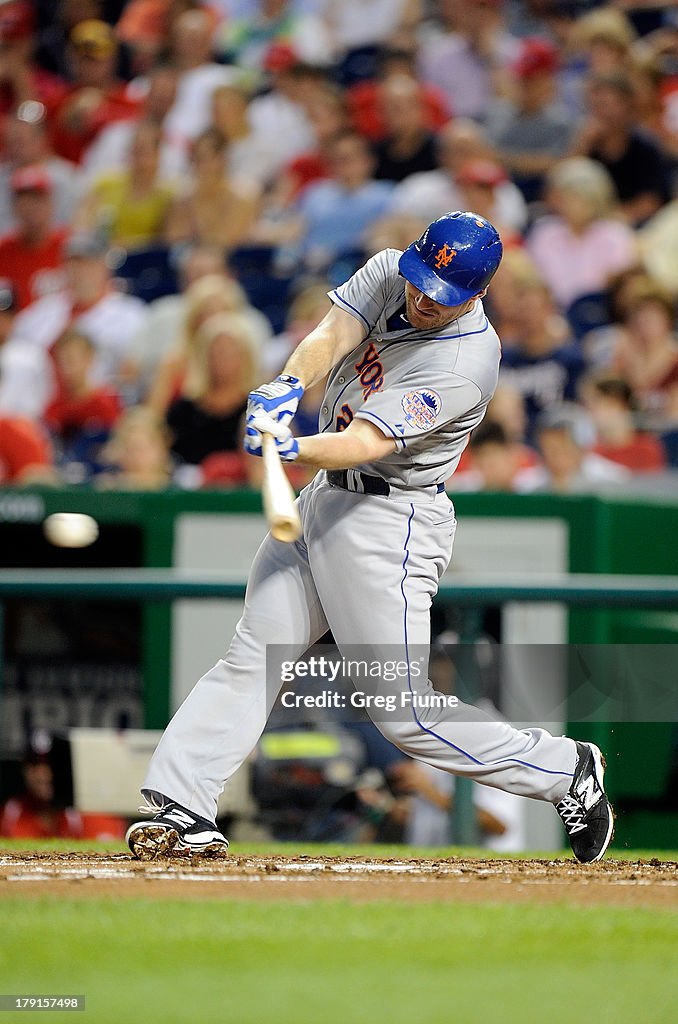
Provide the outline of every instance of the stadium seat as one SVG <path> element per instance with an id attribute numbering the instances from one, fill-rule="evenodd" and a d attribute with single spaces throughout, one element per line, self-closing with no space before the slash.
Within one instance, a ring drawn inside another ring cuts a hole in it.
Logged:
<path id="1" fill-rule="evenodd" d="M 267 316 L 275 333 L 279 333 L 284 329 L 291 289 L 295 277 L 277 273 L 274 264 L 275 248 L 258 246 L 236 248 L 230 253 L 228 261 L 230 270 L 244 289 L 251 304 Z"/>
<path id="2" fill-rule="evenodd" d="M 610 323 L 609 303 L 607 293 L 603 292 L 596 292 L 583 295 L 576 299 L 566 311 L 566 318 L 576 339 L 580 339 L 590 331 L 604 326 Z"/>
<path id="3" fill-rule="evenodd" d="M 178 290 L 177 277 L 171 250 L 165 247 L 153 247 L 130 251 L 120 249 L 120 261 L 115 267 L 115 277 L 123 282 L 125 291 L 129 294 L 148 302 L 170 294 L 175 294 Z"/>

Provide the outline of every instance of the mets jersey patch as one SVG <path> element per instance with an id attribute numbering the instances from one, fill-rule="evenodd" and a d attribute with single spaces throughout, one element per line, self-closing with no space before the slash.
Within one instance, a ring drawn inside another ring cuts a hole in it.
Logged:
<path id="1" fill-rule="evenodd" d="M 410 391 L 404 394 L 401 400 L 401 405 L 405 413 L 406 420 L 416 428 L 423 430 L 430 428 L 434 423 L 441 409 L 442 402 L 438 392 L 428 389 L 419 391 Z"/>

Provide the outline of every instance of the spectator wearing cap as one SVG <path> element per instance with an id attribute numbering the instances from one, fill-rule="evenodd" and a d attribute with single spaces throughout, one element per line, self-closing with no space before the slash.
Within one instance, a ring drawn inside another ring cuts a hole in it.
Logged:
<path id="1" fill-rule="evenodd" d="M 128 168 L 110 171 L 97 177 L 84 197 L 74 219 L 74 227 L 86 230 L 105 230 L 110 243 L 131 250 L 157 245 L 162 238 L 174 196 L 174 188 L 159 177 L 161 128 L 153 122 L 141 122 L 134 127 Z"/>
<path id="2" fill-rule="evenodd" d="M 527 237 L 528 250 L 562 310 L 568 310 L 575 301 L 583 296 L 603 292 L 614 275 L 632 266 L 637 257 L 635 236 L 631 228 L 615 215 L 615 193 L 614 184 L 607 170 L 597 162 L 585 157 L 574 157 L 558 162 L 547 176 L 545 196 L 549 212 L 536 220 Z"/>
<path id="3" fill-rule="evenodd" d="M 499 232 L 505 250 L 522 244 L 522 238 L 520 234 L 502 223 L 497 216 L 498 190 L 508 179 L 503 167 L 492 159 L 474 159 L 462 164 L 456 176 L 456 183 L 459 189 L 461 198 L 460 209 L 472 210 L 493 223 Z"/>
<path id="4" fill-rule="evenodd" d="M 35 50 L 36 59 L 41 66 L 66 81 L 71 80 L 72 68 L 69 53 L 69 41 L 72 31 L 80 22 L 88 20 L 101 20 L 103 12 L 101 0 L 56 0 L 50 5 L 53 9 L 47 22 L 38 32 Z"/>
<path id="5" fill-rule="evenodd" d="M 10 180 L 17 228 L 0 239 L 0 264 L 11 276 L 19 309 L 23 308 L 43 295 L 58 289 L 63 279 L 64 244 L 67 233 L 65 227 L 55 227 L 53 221 L 52 186 L 48 171 L 43 165 L 37 164 L 15 169 Z"/>
<path id="6" fill-rule="evenodd" d="M 564 106 L 556 101 L 556 74 L 559 64 L 558 50 L 550 41 L 536 37 L 523 40 L 519 57 L 512 69 L 514 90 L 512 99 L 499 100 L 491 106 L 486 124 L 488 135 L 506 169 L 522 190 L 527 200 L 532 201 L 540 197 L 544 174 L 567 152 L 571 139 L 574 125 L 572 117 Z"/>
<path id="7" fill-rule="evenodd" d="M 121 391 L 127 401 L 136 399 L 137 369 L 132 350 L 133 340 L 142 328 L 146 315 L 145 304 L 138 299 L 122 293 L 116 289 L 107 259 L 108 245 L 104 238 L 94 233 L 76 233 L 67 240 L 65 255 L 66 286 L 61 290 L 46 296 L 26 307 L 16 319 L 13 332 L 26 343 L 36 346 L 44 352 L 49 353 L 57 339 L 69 326 L 76 326 L 87 334 L 95 344 L 97 353 L 93 374 L 96 383 L 105 383 Z"/>
<path id="8" fill-rule="evenodd" d="M 277 172 L 297 157 L 313 149 L 314 143 L 314 130 L 308 115 L 308 101 L 316 94 L 319 84 L 318 73 L 301 62 L 293 49 L 285 44 L 273 44 L 267 52 L 264 63 L 268 76 L 270 88 L 265 94 L 256 96 L 249 105 L 248 116 L 252 130 L 258 137 L 268 139 L 278 156 Z"/>
<path id="9" fill-rule="evenodd" d="M 660 440 L 652 434 L 639 430 L 636 421 L 636 404 L 632 390 L 627 381 L 609 374 L 599 374 L 587 378 L 583 384 L 581 393 L 584 404 L 590 415 L 596 431 L 596 443 L 593 450 L 598 454 L 625 467 L 634 473 L 658 472 L 665 468 L 666 460 L 663 446 Z"/>
<path id="10" fill-rule="evenodd" d="M 500 373 L 500 383 L 517 391 L 524 399 L 527 418 L 527 438 L 533 440 L 536 424 L 541 413 L 555 404 L 576 399 L 578 381 L 584 369 L 584 363 L 578 348 L 571 337 L 567 323 L 555 308 L 548 286 L 539 278 L 520 282 L 517 288 L 516 300 L 520 313 L 520 326 L 510 345 L 504 348 Z"/>
<path id="11" fill-rule="evenodd" d="M 595 431 L 590 419 L 584 410 L 574 403 L 564 402 L 544 411 L 537 422 L 537 444 L 542 460 L 542 465 L 524 471 L 516 481 L 516 488 L 522 492 L 585 493 L 608 489 L 619 489 L 631 476 L 629 470 L 593 452 L 595 441 Z"/>
<path id="12" fill-rule="evenodd" d="M 42 102 L 50 111 L 60 102 L 65 90 L 65 85 L 59 78 L 35 64 L 32 59 L 34 23 L 33 5 L 30 0 L 5 0 L 0 5 L 0 132 L 6 118 L 24 102 L 32 100 Z"/>
<path id="13" fill-rule="evenodd" d="M 183 145 L 187 152 L 191 142 L 209 127 L 211 120 L 211 108 L 213 92 L 221 85 L 231 84 L 237 80 L 238 72 L 233 68 L 216 63 L 213 58 L 213 23 L 210 14 L 205 9 L 191 9 L 179 14 L 172 22 L 169 37 L 169 61 L 176 68 L 178 75 L 176 97 L 164 121 L 164 129 L 167 137 Z"/>
<path id="14" fill-rule="evenodd" d="M 299 61 L 316 66 L 327 66 L 332 62 L 333 54 L 332 40 L 324 18 L 311 13 L 299 12 L 290 0 L 260 0 L 252 13 L 227 19 L 217 35 L 217 47 L 222 57 L 248 71 L 262 72 L 270 69 L 270 48 L 278 43 L 291 48 Z"/>
<path id="15" fill-rule="evenodd" d="M 386 129 L 385 137 L 376 145 L 377 163 L 375 173 L 377 180 L 401 181 L 412 174 L 432 171 L 437 167 L 435 137 L 428 127 L 422 88 L 416 79 L 404 76 L 393 76 L 383 83 L 380 93 L 381 112 Z"/>
<path id="16" fill-rule="evenodd" d="M 457 118 L 446 124 L 437 135 L 438 166 L 435 170 L 412 175 L 396 186 L 392 199 L 392 213 L 397 216 L 404 216 L 417 219 L 424 226 L 448 211 L 462 208 L 462 199 L 457 177 L 461 167 L 473 160 L 495 160 L 492 147 L 483 128 L 467 118 Z M 527 222 L 527 211 L 525 201 L 520 191 L 514 183 L 507 178 L 495 187 L 495 205 L 491 222 L 501 223 L 507 231 L 520 232 Z"/>
<path id="17" fill-rule="evenodd" d="M 634 106 L 635 99 L 633 86 L 629 77 L 621 72 L 594 75 L 588 83 L 587 96 L 588 114 L 571 147 L 571 153 L 590 157 L 607 169 L 613 181 L 620 200 L 620 211 L 629 224 L 637 227 L 654 214 L 670 197 L 667 157 L 657 144 L 638 130 Z"/>
<path id="18" fill-rule="evenodd" d="M 45 106 L 37 101 L 28 101 L 23 103 L 6 119 L 4 139 L 4 155 L 0 162 L 0 236 L 17 226 L 13 205 L 11 177 L 14 171 L 27 166 L 40 165 L 45 169 L 51 181 L 54 224 L 58 226 L 69 224 L 80 195 L 80 181 L 75 165 L 55 155 L 50 151 L 46 122 L 47 112 Z"/>
<path id="19" fill-rule="evenodd" d="M 421 80 L 439 86 L 448 98 L 450 115 L 482 119 L 495 96 L 499 78 L 519 55 L 519 41 L 508 32 L 505 25 L 502 0 L 437 0 L 437 19 L 424 27 L 419 53 L 419 69 Z"/>
<path id="20" fill-rule="evenodd" d="M 17 304 L 12 281 L 0 277 L 0 416 L 6 416 L 39 419 L 54 385 L 54 376 L 51 361 L 42 350 L 22 340 L 13 330 L 17 312 Z"/>
<path id="21" fill-rule="evenodd" d="M 56 109 L 52 121 L 52 145 L 57 154 L 79 165 L 85 151 L 107 124 L 134 117 L 140 102 L 131 96 L 125 84 L 116 78 L 118 44 L 113 30 L 106 22 L 92 19 L 78 23 L 72 31 L 69 42 L 69 50 L 73 76 L 73 83 Z"/>
<path id="22" fill-rule="evenodd" d="M 72 32 L 80 22 L 95 20 L 104 20 L 112 5 L 106 0 L 54 0 L 50 4 L 49 20 L 41 19 L 44 23 L 37 36 L 35 51 L 36 60 L 40 66 L 57 75 L 65 81 L 71 81 L 73 70 L 69 52 L 69 40 Z M 121 78 L 127 79 L 131 77 L 131 55 L 129 47 L 123 42 L 118 47 L 118 71 Z"/>

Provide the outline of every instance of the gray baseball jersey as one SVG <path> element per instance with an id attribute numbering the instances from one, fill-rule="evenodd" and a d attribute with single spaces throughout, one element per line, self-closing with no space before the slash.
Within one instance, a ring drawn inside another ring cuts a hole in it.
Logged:
<path id="1" fill-rule="evenodd" d="M 452 476 L 473 428 L 481 421 L 497 384 L 501 351 L 498 336 L 486 317 L 481 300 L 477 300 L 470 312 L 445 327 L 423 331 L 412 327 L 405 317 L 405 281 L 398 273 L 399 250 L 387 249 L 372 257 L 347 283 L 329 293 L 332 301 L 358 319 L 368 332 L 364 342 L 350 353 L 330 374 L 320 416 L 320 428 L 322 432 L 344 430 L 354 417 L 368 420 L 397 442 L 396 452 L 381 461 L 357 467 L 362 471 L 385 478 L 391 485 L 411 488 L 439 483 Z"/>
<path id="2" fill-rule="evenodd" d="M 332 300 L 365 324 L 366 338 L 330 374 L 321 416 L 322 431 L 341 431 L 356 417 L 367 419 L 397 441 L 397 448 L 388 458 L 358 468 L 387 480 L 394 490 L 387 497 L 333 484 L 322 471 L 302 492 L 298 501 L 303 534 L 295 544 L 284 544 L 267 535 L 252 565 L 243 615 L 227 653 L 198 683 L 174 717 L 155 752 L 143 790 L 159 792 L 208 819 L 214 818 L 218 794 L 258 741 L 283 680 L 270 667 L 274 651 L 294 660 L 330 629 L 344 657 L 358 650 L 383 663 L 385 657 L 410 665 L 416 651 L 427 651 L 430 640 L 430 604 L 451 554 L 456 522 L 449 496 L 433 487 L 453 473 L 471 430 L 479 423 L 496 386 L 500 356 L 499 341 L 478 300 L 470 313 L 441 330 L 417 331 L 405 320 L 405 282 L 398 276 L 398 251 L 388 249 L 374 257 L 344 285 L 331 293 Z M 462 703 L 456 708 L 433 706 L 388 718 L 368 708 L 380 731 L 407 753 L 436 767 L 511 792 L 551 801 L 562 799 L 571 782 L 577 755 L 573 741 L 536 728 L 518 730 Z M 417 676 L 409 673 L 392 685 L 426 703 L 433 691 L 425 672 Z"/>

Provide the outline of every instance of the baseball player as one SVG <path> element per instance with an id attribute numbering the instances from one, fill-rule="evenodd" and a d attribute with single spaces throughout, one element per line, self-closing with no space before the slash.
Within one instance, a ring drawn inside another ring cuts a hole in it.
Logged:
<path id="1" fill-rule="evenodd" d="M 245 446 L 253 455 L 262 455 L 261 432 L 273 434 L 282 460 L 297 460 L 320 470 L 298 498 L 303 536 L 290 545 L 266 536 L 252 564 L 243 614 L 228 652 L 197 684 L 168 725 L 153 757 L 142 789 L 151 818 L 131 824 L 126 838 L 134 855 L 145 860 L 171 852 L 222 855 L 229 844 L 215 826 L 217 799 L 224 784 L 256 746 L 282 684 L 267 685 L 267 649 L 276 644 L 297 658 L 330 628 L 342 654 L 356 645 L 382 657 L 401 651 L 409 668 L 397 685 L 411 698 L 397 716 L 370 711 L 383 734 L 409 755 L 435 767 L 516 794 L 553 802 L 564 823 L 576 858 L 585 862 L 601 859 L 613 835 L 613 814 L 603 787 L 604 760 L 596 745 L 553 736 L 541 728 L 516 729 L 460 702 L 456 708 L 427 701 L 433 691 L 425 671 L 415 673 L 412 652 L 429 649 L 429 608 L 450 557 L 457 521 L 443 484 L 456 468 L 471 431 L 479 424 L 496 387 L 501 353 L 499 340 L 484 311 L 482 299 L 502 257 L 502 244 L 494 227 L 478 214 L 457 211 L 438 218 L 403 252 L 387 249 L 374 256 L 344 284 L 330 293 L 333 308 L 293 353 L 278 379 L 250 393 Z M 295 438 L 289 426 L 304 390 L 328 375 L 318 434 Z"/>

